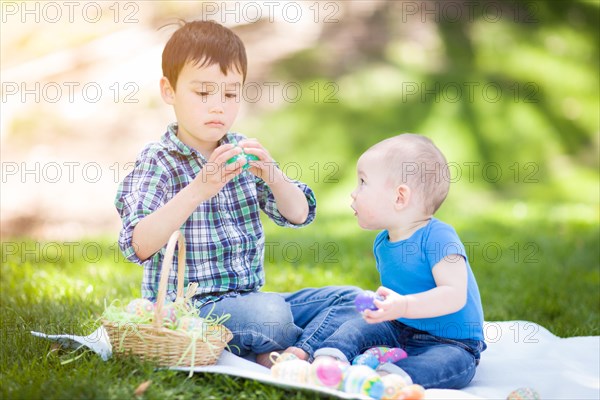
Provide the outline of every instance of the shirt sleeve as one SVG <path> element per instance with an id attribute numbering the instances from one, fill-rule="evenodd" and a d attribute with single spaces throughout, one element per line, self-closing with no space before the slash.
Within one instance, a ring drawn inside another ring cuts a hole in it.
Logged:
<path id="1" fill-rule="evenodd" d="M 458 235 L 452 226 L 442 223 L 438 223 L 429 235 L 425 245 L 425 256 L 427 259 L 429 266 L 432 268 L 445 257 L 459 256 L 467 259 L 465 248 Z"/>
<path id="2" fill-rule="evenodd" d="M 302 190 L 305 195 L 309 209 L 307 219 L 302 224 L 294 224 L 287 220 L 278 210 L 272 190 L 269 187 L 262 179 L 256 177 L 256 182 L 257 194 L 260 207 L 267 215 L 268 217 L 278 225 L 287 227 L 298 228 L 308 225 L 313 221 L 316 215 L 316 199 L 313 191 L 304 183 L 297 181 L 292 181 L 292 183 Z"/>
<path id="3" fill-rule="evenodd" d="M 168 174 L 157 162 L 155 158 L 143 154 L 137 161 L 133 171 L 128 174 L 120 184 L 115 199 L 115 205 L 122 221 L 122 228 L 119 235 L 119 246 L 124 255 L 128 260 L 139 264 L 144 264 L 135 253 L 135 245 L 132 241 L 133 230 L 139 221 L 160 207 L 164 202 L 168 178 Z"/>

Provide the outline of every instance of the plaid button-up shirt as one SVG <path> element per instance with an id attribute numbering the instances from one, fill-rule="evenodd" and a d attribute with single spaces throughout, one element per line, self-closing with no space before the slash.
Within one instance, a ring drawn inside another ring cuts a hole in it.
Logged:
<path id="1" fill-rule="evenodd" d="M 260 208 L 278 225 L 292 227 L 305 226 L 314 220 L 316 212 L 316 202 L 314 194 L 308 186 L 300 182 L 293 181 L 305 194 L 309 205 L 308 219 L 301 225 L 292 224 L 279 213 L 272 192 L 266 183 L 249 172 L 245 171 L 224 186 L 219 193 L 198 206 L 181 228 L 186 240 L 186 278 L 184 285 L 196 281 L 199 285 L 196 293 L 201 305 L 228 292 L 257 291 L 265 282 L 263 265 L 265 239 L 260 217 Z M 143 150 L 137 160 L 134 168 L 119 185 L 115 203 L 123 224 L 119 237 L 120 248 L 127 260 L 143 265 L 142 296 L 151 300 L 156 301 L 165 247 L 143 262 L 136 256 L 132 239 L 133 229 L 139 221 L 169 201 L 198 175 L 207 161 L 200 153 L 181 142 L 177 136 L 177 124 L 171 124 L 159 142 L 149 144 Z M 177 260 L 173 260 L 166 297 L 174 301 L 176 294 L 176 280 Z M 245 136 L 229 132 L 218 144 L 237 143 Z"/>

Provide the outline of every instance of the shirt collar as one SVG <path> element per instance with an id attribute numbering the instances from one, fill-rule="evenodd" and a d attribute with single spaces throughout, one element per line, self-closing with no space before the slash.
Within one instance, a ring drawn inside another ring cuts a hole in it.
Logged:
<path id="1" fill-rule="evenodd" d="M 202 156 L 198 151 L 190 147 L 181 141 L 177 135 L 178 126 L 177 123 L 172 123 L 168 125 L 167 131 L 161 140 L 162 143 L 168 151 L 179 153 L 185 156 L 189 156 L 193 155 Z M 219 146 L 223 144 L 232 143 L 236 143 L 234 135 L 228 132 L 219 142 Z"/>

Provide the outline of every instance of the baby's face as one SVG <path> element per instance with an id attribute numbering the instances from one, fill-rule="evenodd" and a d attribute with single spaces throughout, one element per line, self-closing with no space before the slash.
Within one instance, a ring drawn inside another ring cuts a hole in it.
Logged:
<path id="1" fill-rule="evenodd" d="M 353 200 L 352 207 L 358 220 L 359 225 L 365 229 L 386 229 L 392 212 L 394 211 L 395 194 L 393 186 L 389 182 L 388 178 L 389 174 L 383 161 L 384 153 L 382 150 L 369 150 L 360 157 L 357 164 L 357 185 L 351 196 Z"/>
<path id="2" fill-rule="evenodd" d="M 242 83 L 243 79 L 241 74 L 235 70 L 229 71 L 226 75 L 222 73 L 218 64 L 201 67 L 186 62 L 179 75 L 173 95 L 172 102 L 167 101 L 174 106 L 178 124 L 178 135 L 183 142 L 190 146 L 198 149 L 211 148 L 228 132 L 238 113 L 240 105 Z"/>

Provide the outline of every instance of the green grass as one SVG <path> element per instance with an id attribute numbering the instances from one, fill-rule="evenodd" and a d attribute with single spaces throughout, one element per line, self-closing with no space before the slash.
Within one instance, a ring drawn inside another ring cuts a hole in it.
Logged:
<path id="1" fill-rule="evenodd" d="M 149 399 L 177 398 L 204 399 L 293 399 L 326 398 L 309 392 L 286 390 L 239 378 L 202 374 L 189 378 L 184 373 L 156 370 L 152 364 L 126 359 L 104 361 L 89 353 L 70 363 L 61 366 L 60 360 L 74 356 L 62 351 L 53 351 L 50 342 L 31 336 L 28 331 L 33 330 L 54 334 L 63 333 L 87 334 L 96 327 L 96 319 L 103 310 L 105 300 L 119 298 L 124 300 L 139 297 L 140 268 L 123 260 L 111 240 L 105 239 L 63 243 L 37 243 L 23 239 L 12 239 L 2 244 L 1 285 L 1 336 L 0 387 L 2 398 L 131 398 L 138 385 L 148 380 L 153 381 L 143 397 Z M 476 222 L 450 215 L 441 216 L 453 223 L 470 249 L 469 256 L 481 290 L 486 320 L 526 320 L 539 323 L 560 337 L 600 334 L 600 283 L 597 224 L 576 219 L 553 221 L 549 218 L 529 218 L 508 224 L 500 211 L 492 218 L 478 218 Z M 349 216 L 320 217 L 313 225 L 300 230 L 280 229 L 266 222 L 268 249 L 266 255 L 267 290 L 290 291 L 303 287 L 333 284 L 351 284 L 374 289 L 379 284 L 370 247 L 376 232 L 361 231 Z"/>

